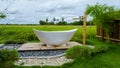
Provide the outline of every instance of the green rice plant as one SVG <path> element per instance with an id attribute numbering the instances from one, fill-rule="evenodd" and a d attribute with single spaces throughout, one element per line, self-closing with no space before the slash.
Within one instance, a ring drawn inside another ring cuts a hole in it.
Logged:
<path id="1" fill-rule="evenodd" d="M 38 26 L 32 25 L 0 25 L 0 42 L 2 43 L 7 40 L 14 39 L 15 40 L 19 39 L 23 39 L 29 42 L 34 41 L 39 41 L 37 37 L 35 35 L 33 31 L 33 27 L 35 29 L 49 31 L 55 31 L 66 30 L 70 30 L 75 28 L 79 28 L 78 29 L 72 38 L 71 41 L 78 41 L 80 38 L 82 41 L 83 30 L 82 26 L 72 26 L 68 25 L 70 26 L 65 25 L 67 26 L 62 25 L 64 26 L 48 25 L 50 26 L 46 25 L 44 26 L 36 25 Z M 87 38 L 94 37 L 95 37 L 96 33 L 96 26 L 90 26 L 92 27 L 88 26 L 87 25 L 87 29 L 86 33 L 87 31 L 86 35 L 87 33 Z M 89 29 L 92 28 L 92 30 Z"/>

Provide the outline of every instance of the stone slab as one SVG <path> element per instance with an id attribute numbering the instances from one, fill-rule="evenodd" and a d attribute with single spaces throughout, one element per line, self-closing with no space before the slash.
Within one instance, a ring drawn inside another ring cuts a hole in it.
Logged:
<path id="1" fill-rule="evenodd" d="M 74 42 L 68 42 L 66 46 L 66 44 L 57 46 L 56 44 L 55 46 L 49 45 L 43 45 L 43 43 L 27 43 L 23 44 L 20 48 L 17 49 L 20 51 L 33 50 L 44 50 L 57 49 L 67 49 L 73 46 L 78 45 L 82 45 L 80 43 Z"/>
<path id="2" fill-rule="evenodd" d="M 40 50 L 41 48 L 41 47 L 40 43 L 27 43 L 23 44 L 20 48 L 17 49 L 20 50 Z"/>

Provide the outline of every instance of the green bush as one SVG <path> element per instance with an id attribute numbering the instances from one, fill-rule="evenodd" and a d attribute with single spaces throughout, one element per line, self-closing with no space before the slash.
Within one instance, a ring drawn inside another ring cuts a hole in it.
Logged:
<path id="1" fill-rule="evenodd" d="M 112 46 L 112 43 L 105 43 L 102 41 L 98 39 L 94 39 L 90 40 L 86 40 L 88 41 L 85 43 L 92 45 L 94 45 L 94 48 L 91 48 L 87 46 L 76 46 L 72 47 L 66 51 L 66 57 L 68 58 L 72 58 L 73 59 L 79 57 L 85 57 L 83 58 L 88 57 L 89 57 L 97 55 L 98 53 L 102 53 L 107 51 L 110 47 L 111 44 Z M 81 42 L 81 40 L 78 40 L 78 42 Z"/>
<path id="2" fill-rule="evenodd" d="M 6 44 L 22 44 L 26 42 L 26 41 L 22 39 L 17 39 L 19 40 L 7 40 L 3 43 Z"/>
<path id="3" fill-rule="evenodd" d="M 73 58 L 71 59 L 75 58 L 82 57 L 80 58 L 91 57 L 93 50 L 93 49 L 87 46 L 82 46 L 76 45 L 78 46 L 74 46 L 67 50 L 65 56 L 68 58 Z"/>
<path id="4" fill-rule="evenodd" d="M 3 68 L 14 68 L 15 66 L 14 67 L 14 62 L 18 60 L 19 59 L 19 55 L 17 51 L 15 50 L 9 50 L 5 49 L 7 50 L 0 50 L 0 67 Z"/>

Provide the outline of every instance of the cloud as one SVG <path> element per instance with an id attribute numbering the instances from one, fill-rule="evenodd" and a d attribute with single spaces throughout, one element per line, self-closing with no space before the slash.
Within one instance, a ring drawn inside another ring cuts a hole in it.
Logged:
<path id="1" fill-rule="evenodd" d="M 75 17 L 79 15 L 71 14 L 63 14 L 60 16 L 65 17 Z"/>
<path id="2" fill-rule="evenodd" d="M 19 23 L 21 20 L 22 24 L 24 20 L 25 22 L 23 23 L 28 23 L 32 21 L 38 23 L 39 19 L 51 18 L 52 19 L 54 17 L 59 17 L 59 18 L 63 17 L 67 20 L 71 20 L 73 17 L 77 17 L 83 15 L 86 7 L 87 5 L 88 4 L 93 5 L 97 3 L 97 2 L 103 4 L 113 5 L 119 7 L 120 7 L 120 0 L 114 0 L 116 1 L 110 0 L 15 0 L 8 8 L 7 14 L 9 18 L 8 19 L 7 21 L 14 22 L 14 23 L 18 21 Z M 0 0 L 0 5 L 1 3 L 0 10 L 0 11 L 4 9 L 12 0 L 4 0 L 2 1 Z"/>
<path id="3" fill-rule="evenodd" d="M 6 13 L 9 14 L 21 14 L 18 9 L 13 7 L 14 8 L 10 8 L 6 10 Z"/>
<path id="4" fill-rule="evenodd" d="M 51 13 L 56 11 L 56 9 L 52 8 L 48 8 L 46 9 L 41 9 L 35 10 L 35 12 L 42 13 L 47 13 L 47 12 Z"/>

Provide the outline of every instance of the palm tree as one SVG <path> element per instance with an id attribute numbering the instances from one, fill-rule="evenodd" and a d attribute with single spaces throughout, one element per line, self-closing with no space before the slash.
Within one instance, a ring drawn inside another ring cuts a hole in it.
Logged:
<path id="1" fill-rule="evenodd" d="M 62 16 L 62 21 L 64 21 L 64 18 Z"/>
<path id="2" fill-rule="evenodd" d="M 54 23 L 56 20 L 55 16 L 53 19 Z"/>
<path id="3" fill-rule="evenodd" d="M 46 23 L 48 23 L 48 18 L 46 18 Z"/>

